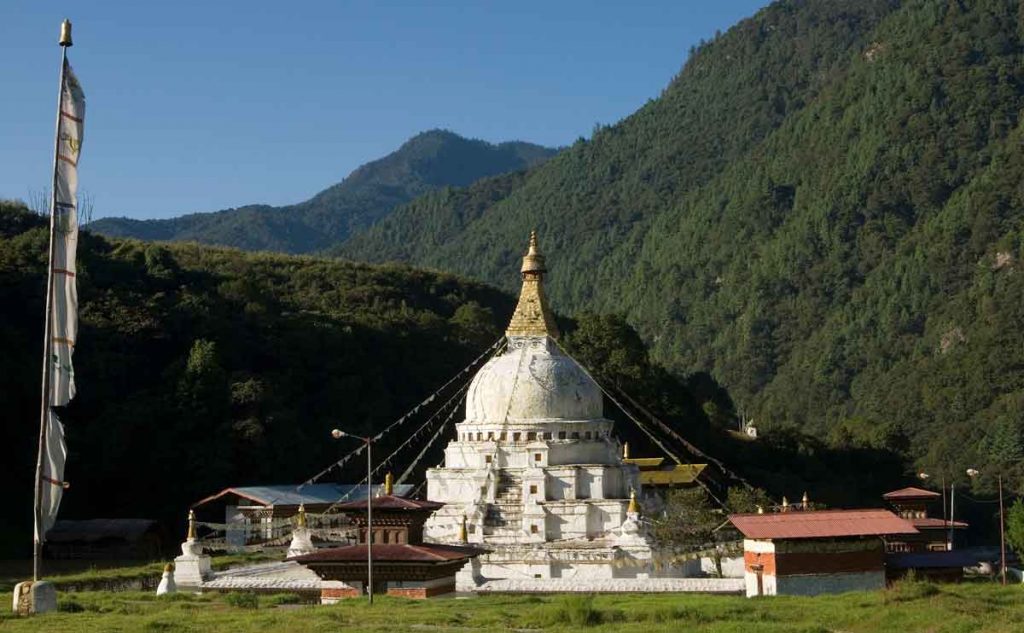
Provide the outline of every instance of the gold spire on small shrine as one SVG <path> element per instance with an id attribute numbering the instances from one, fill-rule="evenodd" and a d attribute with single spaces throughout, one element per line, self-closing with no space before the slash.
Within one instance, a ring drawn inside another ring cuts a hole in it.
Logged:
<path id="1" fill-rule="evenodd" d="M 629 442 L 625 442 L 623 445 L 623 449 L 622 456 L 623 459 L 629 459 L 630 457 L 630 447 Z"/>
<path id="2" fill-rule="evenodd" d="M 789 504 L 788 500 L 786 496 L 783 496 L 782 501 L 782 511 L 786 513 L 789 509 Z"/>
<path id="3" fill-rule="evenodd" d="M 307 521 L 305 509 L 304 504 L 300 503 L 296 519 L 296 524 L 298 528 L 303 528 L 307 527 Z"/>
<path id="4" fill-rule="evenodd" d="M 194 512 L 191 508 L 188 513 L 188 523 L 187 540 L 192 541 L 196 540 L 196 520 Z"/>
<path id="5" fill-rule="evenodd" d="M 536 231 L 531 231 L 529 246 L 521 267 L 523 283 L 519 300 L 506 332 L 506 336 L 537 337 L 547 336 L 556 339 L 560 336 L 553 316 L 548 308 L 543 286 L 543 276 L 546 272 L 545 259 L 539 250 Z"/>
<path id="6" fill-rule="evenodd" d="M 466 515 L 462 515 L 461 521 L 459 529 L 459 541 L 463 543 L 468 543 L 468 538 L 467 519 Z"/>
<path id="7" fill-rule="evenodd" d="M 809 508 L 809 497 L 807 492 L 806 491 L 803 493 L 802 502 L 802 509 L 804 510 L 808 510 Z"/>
<path id="8" fill-rule="evenodd" d="M 386 473 L 384 485 L 384 495 L 393 495 L 393 476 L 390 471 Z"/>
<path id="9" fill-rule="evenodd" d="M 757 514 L 762 515 L 764 514 L 764 510 L 763 506 L 759 505 L 756 506 Z"/>
<path id="10" fill-rule="evenodd" d="M 639 504 L 638 504 L 635 493 L 635 489 L 631 488 L 630 493 L 630 500 L 629 505 L 627 509 L 627 513 L 639 514 L 640 512 Z"/>

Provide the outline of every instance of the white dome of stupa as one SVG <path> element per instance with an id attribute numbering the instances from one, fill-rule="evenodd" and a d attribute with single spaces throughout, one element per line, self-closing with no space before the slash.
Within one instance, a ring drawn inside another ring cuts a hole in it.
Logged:
<path id="1" fill-rule="evenodd" d="M 466 421 L 473 423 L 500 423 L 508 421 L 543 420 L 593 420 L 602 418 L 603 410 L 602 395 L 598 386 L 572 359 L 562 353 L 547 338 L 518 340 L 515 347 L 486 363 L 473 380 L 467 394 Z"/>

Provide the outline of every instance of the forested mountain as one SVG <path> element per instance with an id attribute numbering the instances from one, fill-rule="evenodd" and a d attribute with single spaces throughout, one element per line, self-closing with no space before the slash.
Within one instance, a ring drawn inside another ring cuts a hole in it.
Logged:
<path id="1" fill-rule="evenodd" d="M 763 428 L 812 430 L 835 445 L 904 446 L 923 469 L 952 474 L 971 464 L 990 474 L 1015 462 L 1017 486 L 1024 452 L 1024 282 L 1021 266 L 1024 205 L 1024 132 L 1019 115 L 1024 107 L 1024 7 L 1016 1 L 882 0 L 779 1 L 695 50 L 662 94 L 622 122 L 599 129 L 536 170 L 424 195 L 336 249 L 341 256 L 370 261 L 404 261 L 470 275 L 510 289 L 528 230 L 537 228 L 551 269 L 549 292 L 559 309 L 623 313 L 653 347 L 656 359 L 680 374 L 708 372 L 730 391 L 739 411 Z"/>
<path id="2" fill-rule="evenodd" d="M 512 298 L 484 285 L 398 266 L 372 266 L 295 256 L 259 254 L 193 244 L 156 244 L 105 238 L 84 232 L 79 247 L 80 334 L 74 360 L 78 394 L 63 414 L 70 452 L 66 476 L 71 485 L 60 514 L 69 518 L 141 516 L 180 521 L 191 502 L 229 485 L 302 482 L 350 448 L 330 440 L 329 430 L 337 426 L 359 434 L 393 421 L 463 367 L 501 335 L 499 324 L 512 310 Z M 48 232 L 44 220 L 18 205 L 0 201 L 0 305 L 4 305 L 0 338 L 0 448 L 8 510 L 0 521 L 1 557 L 29 546 L 33 469 L 38 429 L 40 364 Z M 357 482 L 362 463 L 344 475 Z"/>
<path id="3" fill-rule="evenodd" d="M 90 230 L 111 236 L 156 240 L 189 241 L 231 246 L 249 250 L 263 250 L 294 253 L 310 253 L 330 246 L 385 217 L 395 207 L 425 193 L 447 186 L 465 186 L 481 178 L 524 169 L 541 164 L 555 154 L 555 150 L 524 142 L 489 143 L 465 138 L 448 131 L 432 130 L 415 136 L 390 155 L 359 167 L 341 182 L 326 189 L 307 201 L 283 207 L 252 205 L 210 213 L 198 213 L 165 220 L 138 220 L 126 218 L 104 218 L 91 223 Z"/>

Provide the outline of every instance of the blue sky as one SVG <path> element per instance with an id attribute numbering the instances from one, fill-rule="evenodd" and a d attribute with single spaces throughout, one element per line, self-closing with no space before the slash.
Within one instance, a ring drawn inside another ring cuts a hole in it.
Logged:
<path id="1" fill-rule="evenodd" d="M 46 187 L 50 179 L 59 48 L 55 42 L 64 16 L 74 22 L 75 45 L 68 54 L 87 94 L 87 117 L 80 173 L 81 187 L 95 200 L 94 216 L 164 217 L 255 203 L 282 204 L 301 201 L 342 178 L 360 164 L 387 154 L 417 132 L 438 127 L 494 142 L 517 139 L 557 146 L 589 134 L 595 123 L 614 123 L 657 95 L 680 68 L 691 46 L 757 11 L 766 0 L 641 0 L 630 2 L 525 1 L 401 2 L 175 0 L 171 2 L 2 0 L 0 14 L 0 198 L 25 198 Z"/>

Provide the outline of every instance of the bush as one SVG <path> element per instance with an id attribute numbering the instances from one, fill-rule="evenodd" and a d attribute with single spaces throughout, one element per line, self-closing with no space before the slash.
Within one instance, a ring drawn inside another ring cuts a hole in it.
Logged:
<path id="1" fill-rule="evenodd" d="M 251 609 L 257 609 L 259 605 L 259 601 L 258 596 L 254 593 L 233 592 L 227 594 L 224 599 L 225 602 L 230 605 L 235 607 Z"/>

